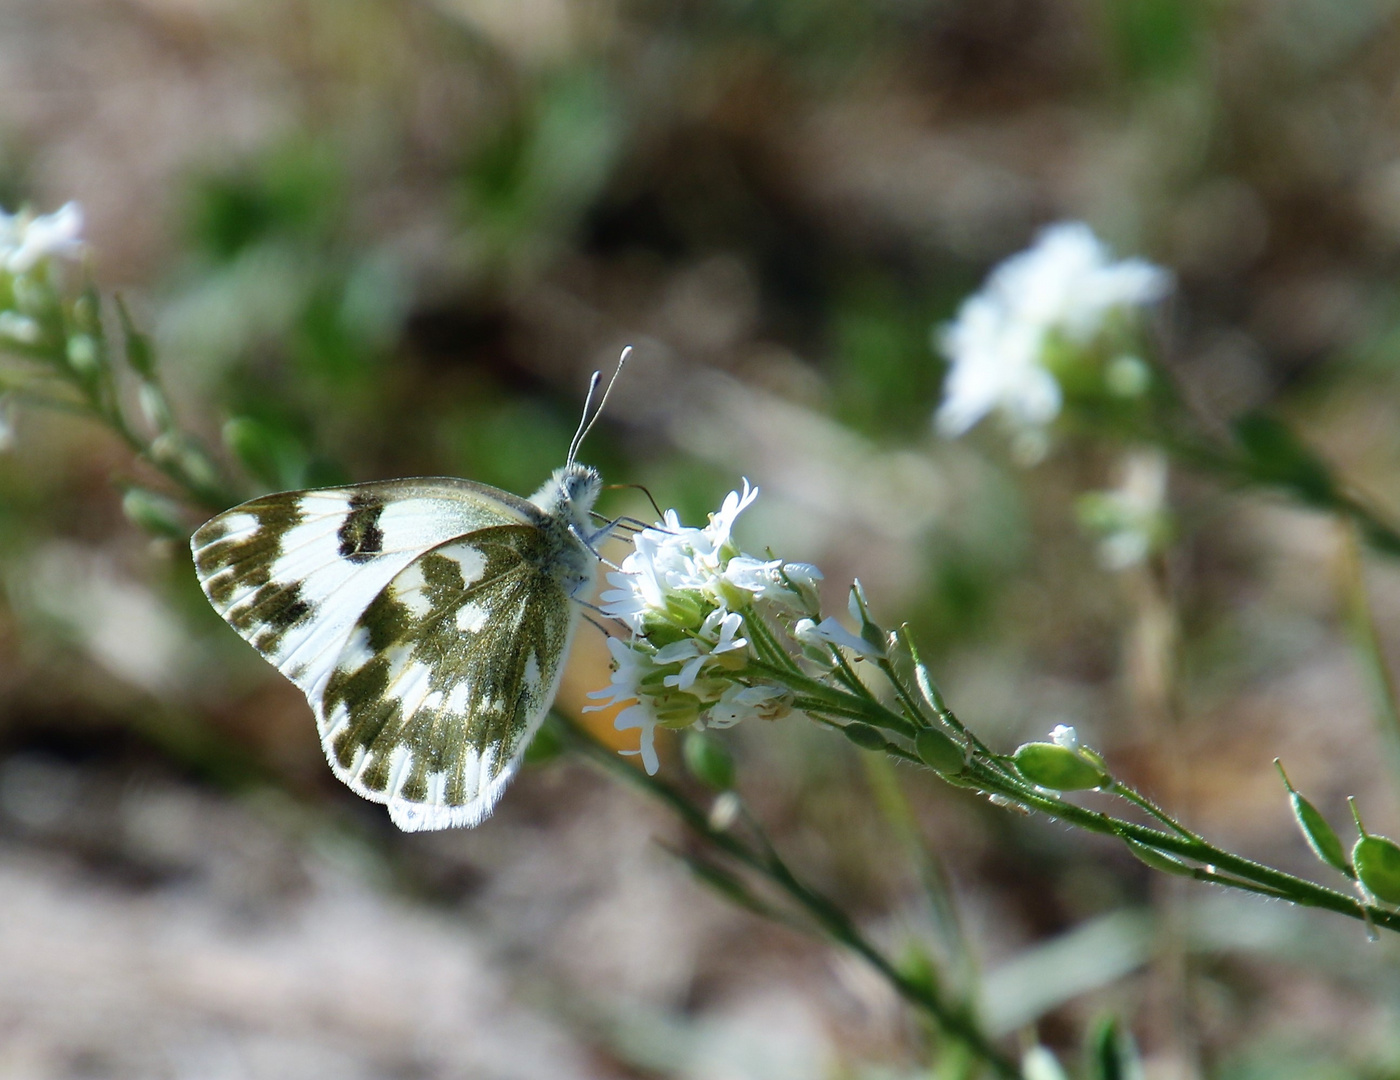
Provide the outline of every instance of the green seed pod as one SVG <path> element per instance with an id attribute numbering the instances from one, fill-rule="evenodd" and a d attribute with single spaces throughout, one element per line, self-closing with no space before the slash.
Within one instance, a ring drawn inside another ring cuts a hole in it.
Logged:
<path id="1" fill-rule="evenodd" d="M 1156 870 L 1181 876 L 1194 876 L 1193 867 L 1174 856 L 1157 850 L 1132 839 L 1124 838 L 1124 842 L 1130 852 L 1144 864 Z"/>
<path id="2" fill-rule="evenodd" d="M 845 725 L 842 729 L 847 738 L 862 748 L 872 750 L 883 750 L 887 742 L 885 736 L 876 728 L 870 725 L 858 722 L 853 722 Z"/>
<path id="3" fill-rule="evenodd" d="M 1292 811 L 1307 843 L 1320 860 L 1342 873 L 1351 876 L 1352 872 L 1339 837 L 1311 802 L 1298 793 L 1287 776 L 1280 761 L 1276 758 L 1275 763 L 1288 790 Z"/>
<path id="4" fill-rule="evenodd" d="M 1075 752 L 1052 743 L 1032 742 L 1023 745 L 1016 750 L 1013 759 L 1018 770 L 1027 780 L 1044 788 L 1062 791 L 1096 788 L 1108 782 L 1109 778 L 1105 773 Z"/>
<path id="5" fill-rule="evenodd" d="M 181 521 L 179 507 L 170 499 L 157 493 L 137 487 L 127 489 L 122 501 L 123 512 L 132 523 L 145 531 L 157 536 L 182 537 L 189 531 Z"/>
<path id="6" fill-rule="evenodd" d="M 1352 851 L 1352 861 L 1358 879 L 1365 888 L 1380 900 L 1392 904 L 1400 904 L 1400 847 L 1386 837 L 1363 835 L 1356 843 Z"/>
<path id="7" fill-rule="evenodd" d="M 732 757 L 724 743 L 710 735 L 695 730 L 686 733 L 683 744 L 683 757 L 688 770 L 699 780 L 715 790 L 724 791 L 731 789 L 734 783 L 734 766 Z"/>
<path id="8" fill-rule="evenodd" d="M 962 771 L 966 764 L 966 760 L 963 748 L 942 732 L 934 729 L 923 729 L 917 735 L 915 741 L 915 749 L 919 757 L 933 770 L 940 773 L 957 773 Z"/>

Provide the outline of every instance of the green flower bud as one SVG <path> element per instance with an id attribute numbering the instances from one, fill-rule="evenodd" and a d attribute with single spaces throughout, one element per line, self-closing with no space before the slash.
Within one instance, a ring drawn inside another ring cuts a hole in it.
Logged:
<path id="1" fill-rule="evenodd" d="M 82 377 L 90 377 L 101 371 L 102 360 L 96 339 L 86 334 L 76 334 L 69 339 L 67 349 L 67 359 L 73 370 Z"/>
<path id="2" fill-rule="evenodd" d="M 143 414 L 149 424 L 157 431 L 170 430 L 173 426 L 173 419 L 168 402 L 161 388 L 152 382 L 143 382 L 138 389 L 138 401 Z"/>
<path id="3" fill-rule="evenodd" d="M 676 625 L 684 628 L 695 629 L 701 625 L 710 608 L 698 595 L 689 592 L 677 591 L 667 595 L 664 602 L 667 617 Z"/>
<path id="4" fill-rule="evenodd" d="M 919 757 L 933 770 L 940 773 L 957 773 L 962 771 L 966 764 L 966 758 L 963 748 L 947 735 L 935 729 L 922 729 L 917 735 L 915 741 L 915 749 Z"/>
<path id="5" fill-rule="evenodd" d="M 693 776 L 713 789 L 724 791 L 731 789 L 734 783 L 734 766 L 732 758 L 723 742 L 703 732 L 691 731 L 686 734 L 683 744 L 683 755 L 686 766 Z"/>
<path id="6" fill-rule="evenodd" d="M 850 722 L 841 729 L 848 739 L 864 749 L 873 750 L 883 750 L 888 742 L 880 730 L 870 725 L 858 722 Z"/>
<path id="7" fill-rule="evenodd" d="M 136 526 L 154 535 L 170 537 L 184 537 L 188 530 L 182 522 L 178 505 L 166 496 L 138 487 L 131 487 L 123 495 L 122 508 L 125 515 Z"/>
<path id="8" fill-rule="evenodd" d="M 1053 743 L 1033 742 L 1020 746 L 1012 757 L 1019 772 L 1032 783 L 1051 790 L 1065 791 L 1097 788 L 1108 782 L 1110 778 L 1096 766 L 1077 753 Z"/>
<path id="9" fill-rule="evenodd" d="M 1388 838 L 1364 834 L 1357 841 L 1352 851 L 1352 861 L 1357 878 L 1364 887 L 1378 899 L 1390 904 L 1400 904 L 1400 847 Z"/>
<path id="10" fill-rule="evenodd" d="M 1296 791 L 1284 770 L 1280 761 L 1275 758 L 1275 764 L 1287 788 L 1293 813 L 1306 841 L 1318 858 L 1343 874 L 1352 876 L 1352 870 L 1348 862 L 1340 839 L 1313 804 Z"/>
<path id="11" fill-rule="evenodd" d="M 137 329 L 124 302 L 118 296 L 116 305 L 125 340 L 125 356 L 132 369 L 144 379 L 150 380 L 154 375 L 156 366 L 154 349 L 149 338 Z M 75 315 L 80 314 L 75 306 Z"/>
<path id="12" fill-rule="evenodd" d="M 663 694 L 652 697 L 651 702 L 658 721 L 662 726 L 675 730 L 685 729 L 696 721 L 704 707 L 702 702 L 692 694 L 672 690 Z"/>

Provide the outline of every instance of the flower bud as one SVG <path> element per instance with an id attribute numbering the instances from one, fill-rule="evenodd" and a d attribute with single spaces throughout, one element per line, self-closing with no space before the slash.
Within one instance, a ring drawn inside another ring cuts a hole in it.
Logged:
<path id="1" fill-rule="evenodd" d="M 846 737 L 863 749 L 874 750 L 882 750 L 887 746 L 887 741 L 883 733 L 873 726 L 858 722 L 852 722 L 845 725 L 842 730 Z"/>
<path id="2" fill-rule="evenodd" d="M 1045 1047 L 1037 1045 L 1029 1049 L 1023 1056 L 1021 1066 L 1022 1074 L 1025 1080 L 1068 1080 L 1067 1075 L 1053 1054 Z"/>
<path id="3" fill-rule="evenodd" d="M 67 349 L 67 358 L 70 365 L 77 374 L 86 378 L 95 375 L 102 369 L 102 359 L 96 340 L 87 334 L 76 334 L 69 339 Z"/>
<path id="4" fill-rule="evenodd" d="M 882 658 L 886 656 L 889 648 L 889 635 L 874 622 L 869 615 L 868 605 L 862 585 L 857 578 L 853 583 L 848 602 L 848 609 L 852 618 L 860 627 L 859 636 L 875 655 Z"/>
<path id="5" fill-rule="evenodd" d="M 657 721 L 662 726 L 675 730 L 682 730 L 690 726 L 698 719 L 703 708 L 702 702 L 693 695 L 676 689 L 650 698 Z"/>
<path id="6" fill-rule="evenodd" d="M 957 773 L 962 771 L 966 764 L 964 749 L 942 732 L 935 729 L 921 729 L 917 735 L 915 741 L 915 749 L 919 757 L 933 770 L 940 773 Z"/>
<path id="7" fill-rule="evenodd" d="M 676 591 L 665 597 L 664 604 L 667 617 L 678 626 L 690 629 L 696 629 L 702 624 L 707 613 L 707 609 L 700 597 L 685 591 Z"/>
<path id="8" fill-rule="evenodd" d="M 152 382 L 142 382 L 138 390 L 138 401 L 142 412 L 148 424 L 158 432 L 170 430 L 173 426 L 173 419 L 168 402 L 161 388 Z"/>
<path id="9" fill-rule="evenodd" d="M 1052 790 L 1065 791 L 1097 788 L 1108 782 L 1110 778 L 1096 766 L 1077 753 L 1055 743 L 1031 742 L 1018 747 L 1012 758 L 1020 774 L 1034 784 Z"/>
<path id="10" fill-rule="evenodd" d="M 1358 879 L 1363 886 L 1378 899 L 1390 904 L 1400 904 L 1400 847 L 1384 836 L 1362 835 L 1357 841 L 1352 851 L 1352 862 Z"/>
<path id="11" fill-rule="evenodd" d="M 691 731 L 686 734 L 683 744 L 683 755 L 686 766 L 693 776 L 713 789 L 726 792 L 734 786 L 734 764 L 726 746 L 718 739 L 699 731 Z"/>

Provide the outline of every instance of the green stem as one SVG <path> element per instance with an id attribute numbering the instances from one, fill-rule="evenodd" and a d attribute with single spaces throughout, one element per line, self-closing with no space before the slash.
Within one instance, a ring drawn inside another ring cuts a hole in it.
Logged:
<path id="1" fill-rule="evenodd" d="M 1366 589 L 1362 556 L 1355 528 L 1346 528 L 1342 540 L 1339 571 L 1339 585 L 1344 616 L 1357 654 L 1370 686 L 1374 712 L 1380 735 L 1393 774 L 1400 778 L 1400 708 L 1397 704 L 1396 686 L 1383 650 Z"/>
<path id="2" fill-rule="evenodd" d="M 671 809 L 697 836 L 771 884 L 798 906 L 826 937 L 861 957 L 905 1000 L 928 1015 L 946 1035 L 963 1044 L 1000 1077 L 1017 1080 L 1023 1076 L 1014 1061 L 997 1049 L 989 1038 L 964 1011 L 945 1001 L 933 988 L 909 979 L 862 934 L 851 919 L 832 901 L 800 880 L 760 834 L 760 850 L 756 851 L 730 832 L 712 828 L 706 815 L 670 784 L 637 770 L 573 722 L 562 719 L 574 746 L 585 756 L 613 776 L 629 782 Z"/>

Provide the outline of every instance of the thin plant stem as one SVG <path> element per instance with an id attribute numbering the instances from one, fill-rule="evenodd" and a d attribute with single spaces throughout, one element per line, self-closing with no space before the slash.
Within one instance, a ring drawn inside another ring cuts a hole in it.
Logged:
<path id="1" fill-rule="evenodd" d="M 1396 686 L 1383 650 L 1366 587 L 1361 549 L 1355 526 L 1344 525 L 1341 532 L 1338 573 L 1338 582 L 1344 619 L 1369 687 L 1379 733 L 1394 780 L 1400 786 L 1400 706 L 1397 702 Z"/>
<path id="2" fill-rule="evenodd" d="M 890 959 L 871 943 L 838 905 L 799 879 L 756 828 L 760 846 L 757 851 L 730 831 L 713 828 L 705 814 L 674 786 L 635 768 L 570 720 L 561 718 L 575 749 L 612 776 L 627 781 L 673 811 L 696 836 L 764 880 L 797 906 L 825 938 L 858 955 L 904 999 L 930 1017 L 944 1035 L 964 1045 L 999 1077 L 1020 1080 L 1022 1074 L 1013 1060 L 997 1049 L 992 1040 L 967 1013 L 944 1000 L 935 989 L 905 976 Z"/>

